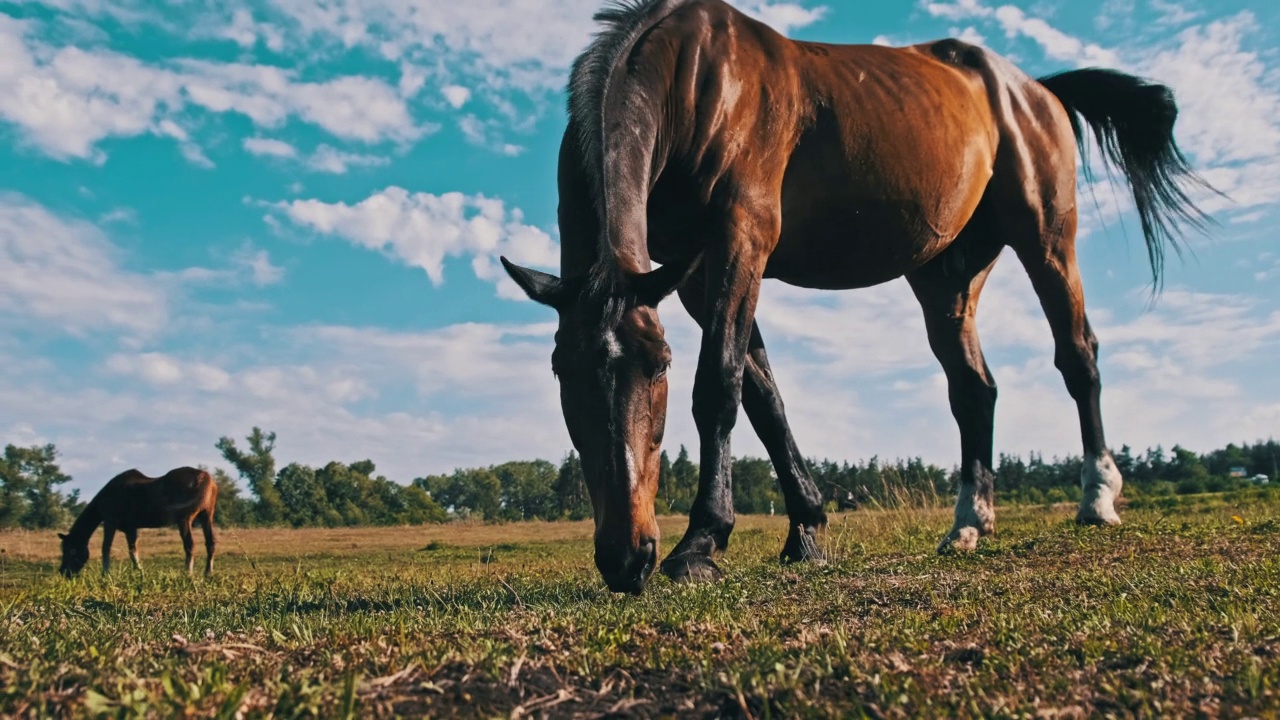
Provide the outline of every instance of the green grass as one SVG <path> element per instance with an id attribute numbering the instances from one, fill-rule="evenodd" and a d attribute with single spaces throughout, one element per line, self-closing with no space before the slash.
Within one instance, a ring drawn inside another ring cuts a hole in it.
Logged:
<path id="1" fill-rule="evenodd" d="M 970 555 L 939 557 L 932 550 L 949 523 L 947 510 L 859 512 L 835 518 L 823 541 L 831 560 L 822 566 L 780 567 L 776 561 L 786 523 L 780 518 L 740 518 L 720 584 L 681 587 L 657 577 L 641 598 L 607 594 L 591 563 L 590 523 L 317 531 L 225 530 L 215 576 L 208 580 L 181 575 L 176 531 L 147 533 L 141 543 L 146 574 L 129 569 L 121 547 L 109 578 L 96 573 L 96 557 L 79 580 L 56 577 L 53 534 L 0 533 L 0 715 L 365 717 L 370 715 L 535 717 L 584 715 L 805 717 L 990 716 L 1279 716 L 1280 704 L 1280 503 L 1274 494 L 1247 493 L 1128 511 L 1123 528 L 1081 529 L 1070 523 L 1072 508 L 1002 508 L 998 537 Z M 667 548 L 679 536 L 681 520 L 668 517 L 662 527 Z"/>

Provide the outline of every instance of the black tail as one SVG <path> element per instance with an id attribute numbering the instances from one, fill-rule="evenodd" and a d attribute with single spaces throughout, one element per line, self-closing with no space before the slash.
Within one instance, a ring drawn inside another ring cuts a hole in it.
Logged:
<path id="1" fill-rule="evenodd" d="M 1191 201 L 1185 188 L 1189 185 L 1214 190 L 1194 172 L 1175 142 L 1173 132 L 1178 110 L 1171 88 L 1112 70 L 1089 68 L 1060 73 L 1039 79 L 1040 83 L 1056 96 L 1066 108 L 1080 149 L 1086 178 L 1092 180 L 1081 119 L 1090 127 L 1106 161 L 1122 171 L 1132 189 L 1151 264 L 1154 288 L 1158 292 L 1161 286 L 1166 243 L 1181 255 L 1181 246 L 1175 224 L 1181 220 L 1202 233 L 1212 220 Z"/>

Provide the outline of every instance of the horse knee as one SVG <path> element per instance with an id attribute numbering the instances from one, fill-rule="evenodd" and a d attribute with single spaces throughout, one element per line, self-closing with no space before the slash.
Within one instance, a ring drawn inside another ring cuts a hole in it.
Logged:
<path id="1" fill-rule="evenodd" d="M 736 423 L 737 410 L 741 402 L 742 390 L 741 377 L 736 382 L 732 373 L 720 372 L 717 377 L 710 377 L 704 373 L 697 378 L 693 394 L 693 411 L 695 424 L 701 434 L 716 432 L 727 436 Z"/>

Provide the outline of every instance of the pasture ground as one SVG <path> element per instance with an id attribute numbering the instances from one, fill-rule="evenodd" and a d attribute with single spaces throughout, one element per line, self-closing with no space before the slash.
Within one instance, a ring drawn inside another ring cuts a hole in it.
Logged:
<path id="1" fill-rule="evenodd" d="M 467 525 L 358 530 L 224 530 L 214 578 L 182 576 L 177 531 L 147 532 L 140 542 L 146 573 L 133 572 L 119 538 L 111 576 L 97 573 L 97 550 L 81 578 L 68 582 L 55 575 L 57 543 L 53 533 L 0 533 L 0 715 L 9 716 L 484 716 L 521 717 L 626 716 L 877 717 L 1280 716 L 1280 493 L 1249 492 L 1169 501 L 1162 507 L 1130 508 L 1120 529 L 1077 529 L 1068 506 L 1001 508 L 998 536 L 972 555 L 938 557 L 933 546 L 949 524 L 949 510 L 881 510 L 835 516 L 823 542 L 831 560 L 823 566 L 780 567 L 775 560 L 784 532 L 784 518 L 742 517 L 723 566 L 729 577 L 713 585 L 677 586 L 657 577 L 641 598 L 607 594 L 591 563 L 590 523 Z M 664 546 L 678 538 L 684 519 L 663 519 Z"/>

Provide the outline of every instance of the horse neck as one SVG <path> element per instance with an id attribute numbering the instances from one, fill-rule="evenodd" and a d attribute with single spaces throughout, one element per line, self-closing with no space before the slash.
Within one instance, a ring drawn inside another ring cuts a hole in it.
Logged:
<path id="1" fill-rule="evenodd" d="M 87 545 L 89 539 L 103 521 L 100 505 L 96 496 L 86 507 L 75 521 L 68 533 L 68 538 Z"/>

